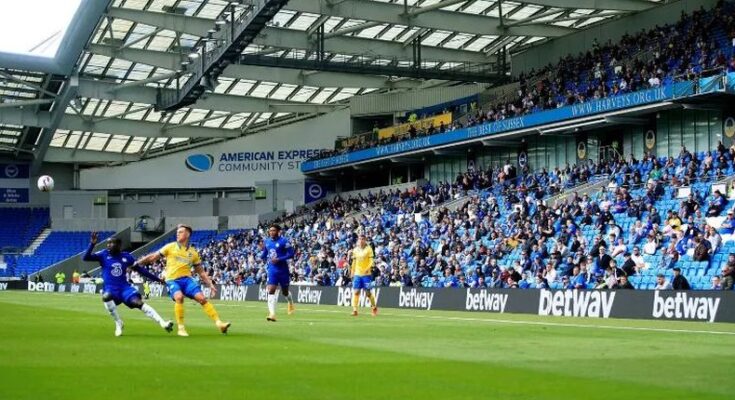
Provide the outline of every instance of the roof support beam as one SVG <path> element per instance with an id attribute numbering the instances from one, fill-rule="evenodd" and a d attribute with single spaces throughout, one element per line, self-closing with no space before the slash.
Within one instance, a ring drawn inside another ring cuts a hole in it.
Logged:
<path id="1" fill-rule="evenodd" d="M 24 80 L 16 77 L 4 71 L 0 71 L 0 76 L 6 79 L 32 89 L 40 93 L 42 93 L 52 97 L 56 97 L 56 93 L 50 92 L 39 86 L 30 82 Z"/>
<path id="2" fill-rule="evenodd" d="M 525 0 L 524 3 L 560 8 L 579 9 L 617 10 L 622 11 L 642 11 L 657 6 L 658 4 L 640 0 Z"/>
<path id="3" fill-rule="evenodd" d="M 330 8 L 321 9 L 319 2 L 312 0 L 303 1 L 291 0 L 285 8 L 290 8 L 295 3 L 302 4 L 312 12 L 317 14 L 323 11 L 326 15 L 358 19 L 365 19 L 382 23 L 421 26 L 429 28 L 477 34 L 499 35 L 555 37 L 574 32 L 574 29 L 546 25 L 518 27 L 506 29 L 497 27 L 498 20 L 490 17 L 444 11 L 432 11 L 410 18 L 398 14 L 404 9 L 400 5 L 376 2 L 368 4 L 363 1 L 347 0 Z M 201 37 L 205 37 L 215 20 L 146 11 L 124 9 L 119 18 L 126 19 Z M 407 52 L 393 42 L 355 37 L 338 36 L 331 39 L 327 51 L 347 54 L 362 54 L 366 52 L 373 52 L 387 58 L 411 58 L 411 52 Z M 258 45 L 285 48 L 309 49 L 314 46 L 307 32 L 270 26 L 263 29 L 253 42 Z M 423 46 L 422 55 L 425 60 L 455 62 L 459 60 L 481 62 L 486 61 L 474 58 L 476 52 L 442 48 L 431 46 Z M 344 12 L 332 12 L 336 9 L 344 10 Z"/>
<path id="4" fill-rule="evenodd" d="M 44 162 L 75 163 L 89 163 L 94 164 L 109 163 L 132 162 L 140 160 L 140 156 L 136 154 L 132 154 L 98 151 L 94 151 L 79 149 L 72 149 L 55 147 L 51 147 L 47 152 Z"/>
<path id="5" fill-rule="evenodd" d="M 73 114 L 63 114 L 63 118 L 58 121 L 58 126 L 54 127 L 51 112 L 42 112 L 36 113 L 31 110 L 16 110 L 6 109 L 0 111 L 0 123 L 40 127 L 47 130 L 51 128 L 78 131 L 104 133 L 116 135 L 130 135 L 144 137 L 197 137 L 212 138 L 217 137 L 234 138 L 240 135 L 239 130 L 202 127 L 183 126 L 176 128 L 175 133 L 168 132 L 163 123 L 123 119 L 119 118 L 95 121 L 85 120 Z M 49 132 L 51 137 L 54 132 Z"/>
<path id="6" fill-rule="evenodd" d="M 344 0 L 332 5 L 327 0 L 291 0 L 284 8 L 296 11 L 330 16 L 364 20 L 399 25 L 414 26 L 473 34 L 488 35 L 532 36 L 555 37 L 576 31 L 575 29 L 541 24 L 525 27 L 516 27 L 505 29 L 500 26 L 499 19 L 494 17 L 434 9 L 435 6 L 445 7 L 452 4 L 443 2 L 431 6 L 410 10 L 407 15 L 402 4 L 375 2 L 367 2 L 360 0 Z"/>
<path id="7" fill-rule="evenodd" d="M 285 68 L 254 66 L 250 65 L 232 64 L 226 68 L 221 76 L 230 78 L 239 79 L 259 80 L 267 76 L 269 81 L 295 85 L 323 87 L 341 87 L 396 88 L 414 88 L 421 84 L 419 80 L 406 79 L 394 81 L 384 76 L 334 72 L 308 72 Z M 171 69 L 180 62 L 180 56 L 175 53 L 136 49 L 128 49 L 116 52 L 114 47 L 110 46 L 93 44 L 89 48 L 93 53 L 115 57 L 138 63 L 142 63 L 162 68 Z M 144 84 L 172 78 L 176 76 L 176 71 L 164 74 L 157 75 L 147 79 L 122 84 L 111 90 L 115 91 L 129 87 L 139 86 Z"/>
<path id="8" fill-rule="evenodd" d="M 0 102 L 0 108 L 12 108 L 28 106 L 39 105 L 53 103 L 55 99 L 33 99 L 29 100 L 23 100 L 8 102 Z"/>
<path id="9" fill-rule="evenodd" d="M 287 112 L 310 113 L 325 113 L 346 106 L 337 104 L 318 104 L 268 99 L 264 98 L 211 93 L 204 99 L 200 99 L 191 107 L 199 109 L 237 113 L 246 112 L 258 112 L 281 113 Z M 113 83 L 89 80 L 81 80 L 79 90 L 80 96 L 101 99 L 151 104 L 155 104 L 156 94 L 157 89 L 149 87 L 137 87 L 121 89 L 110 91 L 110 89 L 118 86 Z"/>
<path id="10" fill-rule="evenodd" d="M 70 103 L 77 95 L 79 84 L 79 78 L 75 73 L 64 82 L 60 93 L 55 99 L 50 111 L 48 120 L 49 122 L 48 126 L 40 132 L 40 138 L 34 154 L 35 158 L 31 165 L 31 173 L 36 174 L 39 172 L 52 139 L 55 133 L 58 128 L 67 108 Z"/>

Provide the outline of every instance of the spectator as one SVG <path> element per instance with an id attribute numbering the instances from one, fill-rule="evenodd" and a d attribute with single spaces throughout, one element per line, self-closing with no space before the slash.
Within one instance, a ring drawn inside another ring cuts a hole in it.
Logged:
<path id="1" fill-rule="evenodd" d="M 724 198 L 719 190 L 715 190 L 709 203 L 709 207 L 707 211 L 707 217 L 713 217 L 718 216 L 723 210 L 727 202 Z"/>
<path id="2" fill-rule="evenodd" d="M 710 289 L 713 290 L 722 290 L 721 277 L 719 276 L 714 276 L 712 279 L 712 283 Z"/>
<path id="3" fill-rule="evenodd" d="M 722 290 L 732 290 L 735 283 L 735 270 L 731 265 L 726 265 L 722 271 L 721 286 Z"/>
<path id="4" fill-rule="evenodd" d="M 691 287 L 687 279 L 681 273 L 681 269 L 678 267 L 674 267 L 673 270 L 674 277 L 672 281 L 672 285 L 671 285 L 674 290 L 691 290 Z"/>
<path id="5" fill-rule="evenodd" d="M 617 284 L 616 289 L 635 289 L 631 283 L 628 280 L 627 276 L 624 275 L 620 277 L 618 285 Z"/>
<path id="6" fill-rule="evenodd" d="M 694 238 L 695 247 L 692 258 L 695 261 L 701 262 L 702 261 L 709 261 L 709 251 L 706 245 L 704 240 L 699 236 Z"/>
<path id="7" fill-rule="evenodd" d="M 656 290 L 670 290 L 672 289 L 672 285 L 666 280 L 663 274 L 658 274 L 657 277 L 656 284 L 654 288 Z"/>

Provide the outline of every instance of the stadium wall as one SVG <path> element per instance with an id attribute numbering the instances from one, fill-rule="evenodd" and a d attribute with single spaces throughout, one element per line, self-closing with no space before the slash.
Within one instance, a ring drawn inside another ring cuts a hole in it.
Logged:
<path id="1" fill-rule="evenodd" d="M 659 25 L 669 24 L 678 21 L 682 11 L 689 13 L 702 7 L 708 9 L 715 6 L 718 0 L 679 0 L 606 23 L 586 29 L 580 32 L 554 39 L 544 44 L 519 54 L 512 56 L 512 72 L 515 77 L 524 72 L 542 67 L 551 63 L 556 63 L 560 57 L 570 54 L 575 55 L 581 52 L 585 52 L 592 48 L 594 39 L 603 44 L 609 40 L 616 42 L 627 33 L 631 34 L 644 29 L 649 29 Z"/>
<path id="2" fill-rule="evenodd" d="M 36 183 L 39 177 L 43 175 L 49 175 L 54 178 L 56 190 L 70 190 L 75 187 L 74 170 L 74 166 L 69 164 L 57 163 L 44 163 L 39 173 L 30 177 L 27 184 L 29 189 L 28 202 L 20 203 L 0 203 L 0 207 L 49 207 L 50 201 L 49 193 L 38 190 Z M 21 164 L 16 160 L 6 160 L 5 163 L 12 164 Z"/>
<path id="3" fill-rule="evenodd" d="M 487 85 L 483 84 L 467 84 L 450 87 L 429 88 L 405 91 L 395 91 L 388 93 L 378 93 L 352 97 L 349 99 L 351 116 L 362 116 L 382 114 L 397 114 L 402 112 L 420 109 L 478 94 L 483 92 L 487 89 Z"/>
<path id="4" fill-rule="evenodd" d="M 495 314 L 512 313 L 568 317 L 645 319 L 654 320 L 658 319 L 706 322 L 735 322 L 735 291 L 696 291 L 574 290 L 476 289 L 442 289 L 387 287 L 374 288 L 378 307 L 398 309 L 464 311 Z M 351 307 L 352 288 L 293 285 L 294 299 L 297 303 Z M 102 286 L 24 282 L 26 281 L 0 283 L 0 290 L 22 290 L 46 292 L 99 293 Z M 264 301 L 268 298 L 265 286 L 249 286 L 219 285 L 215 299 L 229 301 Z M 153 284 L 151 292 L 154 297 L 167 296 L 167 290 L 163 285 Z M 363 295 L 360 306 L 367 307 L 366 300 Z M 210 297 L 210 289 L 203 288 L 204 294 Z"/>
<path id="5" fill-rule="evenodd" d="M 350 111 L 344 108 L 315 118 L 218 143 L 115 167 L 90 168 L 80 171 L 80 188 L 88 190 L 109 189 L 143 189 L 232 188 L 254 187 L 265 176 L 275 180 L 288 182 L 305 178 L 300 170 L 300 163 L 320 150 L 333 148 L 335 139 L 350 132 Z"/>

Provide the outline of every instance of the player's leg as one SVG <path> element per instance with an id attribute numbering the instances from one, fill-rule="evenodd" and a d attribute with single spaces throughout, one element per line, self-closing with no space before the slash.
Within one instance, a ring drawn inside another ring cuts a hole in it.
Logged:
<path id="1" fill-rule="evenodd" d="M 295 312 L 295 308 L 293 298 L 289 288 L 290 281 L 290 277 L 288 273 L 282 275 L 279 280 L 279 284 L 281 288 L 281 292 L 287 300 L 287 312 L 290 316 Z"/>
<path id="2" fill-rule="evenodd" d="M 370 279 L 371 283 L 367 285 L 367 286 L 364 290 L 370 302 L 371 306 L 371 315 L 373 316 L 377 316 L 378 311 L 376 298 L 375 297 L 372 288 L 371 289 L 372 283 L 372 279 Z"/>
<path id="3" fill-rule="evenodd" d="M 104 305 L 106 309 L 115 322 L 115 336 L 121 336 L 123 331 L 124 324 L 117 311 L 117 305 L 119 305 L 121 301 L 116 295 L 115 290 L 106 290 L 103 294 L 102 299 Z"/>
<path id="4" fill-rule="evenodd" d="M 360 292 L 363 287 L 363 281 L 361 276 L 353 276 L 352 299 L 352 315 L 357 317 L 358 313 L 358 309 L 360 294 Z"/>
<path id="5" fill-rule="evenodd" d="M 196 301 L 201 305 L 203 310 L 211 320 L 213 320 L 222 333 L 226 334 L 231 324 L 230 322 L 223 322 L 220 318 L 213 304 L 206 299 L 200 287 L 193 279 L 189 278 L 186 288 L 185 293 L 186 296 Z"/>
<path id="6" fill-rule="evenodd" d="M 148 317 L 160 325 L 159 326 L 169 332 L 171 332 L 173 328 L 173 322 L 164 320 L 151 306 L 143 302 L 140 295 L 134 287 L 126 289 L 125 298 L 125 304 L 132 309 L 139 309 Z"/>
<path id="7" fill-rule="evenodd" d="M 278 270 L 275 268 L 267 268 L 267 284 L 266 288 L 267 292 L 267 305 L 269 313 L 266 320 L 270 322 L 276 322 L 276 311 L 278 298 L 277 291 L 277 287 L 279 283 Z"/>
<path id="8" fill-rule="evenodd" d="M 176 321 L 178 328 L 178 336 L 188 336 L 184 324 L 184 307 L 183 309 L 184 295 L 182 289 L 179 284 L 178 280 L 171 280 L 166 282 L 171 299 L 174 301 L 174 312 Z"/>

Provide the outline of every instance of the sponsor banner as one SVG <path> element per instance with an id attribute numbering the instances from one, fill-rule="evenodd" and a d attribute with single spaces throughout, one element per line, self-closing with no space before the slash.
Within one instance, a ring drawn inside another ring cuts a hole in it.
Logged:
<path id="1" fill-rule="evenodd" d="M 335 193 L 335 183 L 333 182 L 316 181 L 310 180 L 306 180 L 304 183 L 304 203 L 306 204 L 323 199 L 330 193 Z"/>
<path id="2" fill-rule="evenodd" d="M 0 203 L 12 204 L 21 203 L 30 203 L 29 193 L 30 184 L 29 177 L 30 173 L 28 164 L 0 164 Z"/>
<path id="3" fill-rule="evenodd" d="M 0 164 L 0 179 L 24 179 L 28 180 L 30 177 L 30 168 L 28 164 Z"/>
<path id="4" fill-rule="evenodd" d="M 488 289 L 467 289 L 380 287 L 372 289 L 379 307 L 424 310 L 466 311 L 490 313 L 516 313 L 566 317 L 646 319 L 653 320 L 657 319 L 710 322 L 735 322 L 735 291 L 708 291 L 556 290 Z M 290 289 L 295 302 L 302 304 L 351 306 L 353 291 L 350 287 L 328 287 L 293 285 Z M 0 283 L 0 291 L 15 289 L 37 292 L 101 293 L 103 286 L 94 284 L 63 284 L 12 281 Z M 267 301 L 267 291 L 265 286 L 249 286 L 219 285 L 216 297 L 212 297 L 209 288 L 202 288 L 207 297 L 225 301 Z M 168 295 L 166 288 L 159 284 L 151 284 L 151 297 L 162 297 Z M 366 296 L 360 296 L 360 307 L 370 307 L 369 301 Z M 139 292 L 143 294 L 142 285 L 137 285 Z M 285 301 L 279 290 L 279 301 Z"/>
<path id="5" fill-rule="evenodd" d="M 302 162 L 319 154 L 325 149 L 332 149 L 338 136 L 349 132 L 349 110 L 339 110 L 314 118 L 270 129 L 266 132 L 250 134 L 229 140 L 134 163 L 111 167 L 88 168 L 80 171 L 79 180 L 80 188 L 86 190 L 134 189 L 139 188 L 175 189 L 190 188 L 246 188 L 257 187 L 261 182 L 284 181 L 301 181 L 305 178 L 300 168 Z"/>
<path id="6" fill-rule="evenodd" d="M 428 129 L 433 126 L 438 130 L 442 123 L 448 128 L 452 121 L 452 113 L 446 113 L 435 116 L 421 119 L 415 121 L 389 127 L 378 130 L 378 139 L 384 139 L 396 136 L 402 136 L 408 133 L 411 126 L 414 126 L 417 130 Z"/>
<path id="7" fill-rule="evenodd" d="M 694 86 L 692 82 L 681 82 L 670 85 L 587 102 L 536 113 L 521 117 L 511 118 L 453 131 L 357 151 L 323 159 L 303 162 L 300 167 L 303 172 L 312 172 L 316 170 L 362 161 L 375 158 L 409 152 L 493 135 L 577 118 L 649 104 L 693 94 Z"/>

